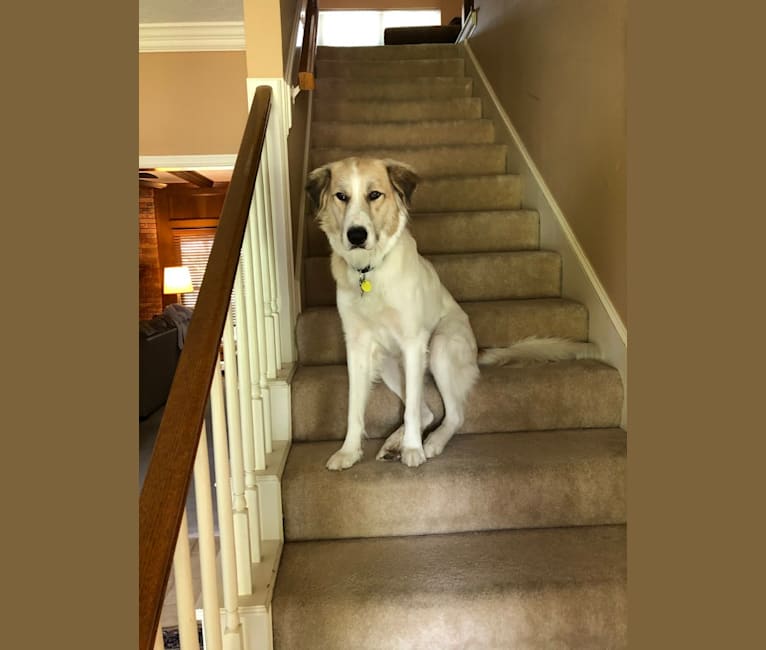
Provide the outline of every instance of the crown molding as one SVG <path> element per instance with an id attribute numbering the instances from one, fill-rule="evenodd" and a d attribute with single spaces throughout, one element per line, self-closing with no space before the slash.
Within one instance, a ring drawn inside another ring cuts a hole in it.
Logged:
<path id="1" fill-rule="evenodd" d="M 156 23 L 149 23 L 139 24 L 139 53 L 157 52 L 223 51 L 245 51 L 245 38 L 244 23 L 237 21 L 225 22 Z"/>

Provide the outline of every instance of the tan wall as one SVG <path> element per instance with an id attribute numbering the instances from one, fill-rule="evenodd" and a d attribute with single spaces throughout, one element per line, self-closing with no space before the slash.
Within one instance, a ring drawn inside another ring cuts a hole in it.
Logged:
<path id="1" fill-rule="evenodd" d="M 625 84 L 626 0 L 481 0 L 478 24 L 470 43 L 492 86 L 562 210 L 620 316 L 627 325 L 626 256 L 626 147 Z"/>
<path id="2" fill-rule="evenodd" d="M 139 55 L 139 155 L 233 154 L 238 150 L 247 117 L 246 64 L 245 52 L 184 52 L 180 53 L 143 53 Z"/>
<path id="3" fill-rule="evenodd" d="M 357 9 L 380 10 L 425 9 L 440 9 L 442 13 L 442 24 L 447 24 L 453 17 L 462 15 L 462 0 L 318 0 L 320 10 L 342 9 L 349 10 Z"/>
<path id="4" fill-rule="evenodd" d="M 280 0 L 243 0 L 247 65 L 247 77 L 282 77 L 284 73 L 283 52 L 283 39 L 282 8 Z M 288 31 L 291 27 L 285 27 Z"/>

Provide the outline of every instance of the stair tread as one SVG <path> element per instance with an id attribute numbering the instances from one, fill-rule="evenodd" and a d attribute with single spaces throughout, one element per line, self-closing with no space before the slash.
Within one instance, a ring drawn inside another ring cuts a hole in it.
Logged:
<path id="1" fill-rule="evenodd" d="M 619 426 L 622 408 L 622 384 L 618 370 L 597 360 L 574 360 L 517 367 L 481 367 L 481 373 L 466 403 L 465 420 L 459 434 L 574 428 L 598 428 Z M 294 441 L 342 440 L 345 435 L 348 401 L 347 366 L 340 364 L 316 366 L 300 366 L 295 373 L 292 385 L 293 423 L 293 437 Z M 385 385 L 378 383 L 373 386 L 365 414 L 366 433 L 369 438 L 386 437 L 402 423 L 403 404 Z M 440 422 L 444 414 L 442 401 L 431 377 L 427 374 L 423 396 L 435 416 L 434 424 Z"/>
<path id="2" fill-rule="evenodd" d="M 395 59 L 383 60 L 356 60 L 345 58 L 330 58 L 324 57 L 316 61 L 316 78 L 333 77 L 340 77 L 347 78 L 361 75 L 375 79 L 417 77 L 429 75 L 440 76 L 453 76 L 460 77 L 464 76 L 464 60 L 458 56 L 451 57 Z"/>
<path id="3" fill-rule="evenodd" d="M 288 540 L 430 534 L 500 529 L 611 524 L 625 523 L 625 477 L 626 433 L 619 428 L 530 432 L 474 434 L 454 436 L 440 456 L 430 459 L 419 468 L 408 468 L 398 461 L 388 462 L 374 460 L 382 440 L 364 440 L 364 458 L 349 470 L 337 473 L 325 469 L 326 460 L 338 449 L 339 441 L 296 443 L 292 447 L 283 478 L 285 533 Z"/>
<path id="4" fill-rule="evenodd" d="M 624 647 L 626 643 L 626 530 L 624 525 L 536 530 L 496 531 L 421 536 L 285 543 L 275 588 L 273 614 L 276 648 L 307 647 L 309 634 L 311 648 L 419 648 Z"/>
<path id="5" fill-rule="evenodd" d="M 502 347 L 529 336 L 558 336 L 579 340 L 587 340 L 588 324 L 587 309 L 580 302 L 559 298 L 544 299 L 543 298 L 460 303 L 468 315 L 479 347 Z M 296 326 L 296 339 L 300 363 L 304 365 L 321 365 L 345 363 L 346 356 L 345 343 L 339 314 L 335 306 L 309 307 L 299 315 Z"/>

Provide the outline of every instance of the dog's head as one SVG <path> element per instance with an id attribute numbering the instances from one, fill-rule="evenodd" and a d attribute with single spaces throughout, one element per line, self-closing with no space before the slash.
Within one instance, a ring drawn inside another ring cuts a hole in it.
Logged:
<path id="1" fill-rule="evenodd" d="M 387 252 L 393 247 L 406 224 L 410 200 L 419 180 L 417 174 L 408 166 L 397 161 L 362 158 L 348 158 L 316 168 L 308 176 L 306 190 L 314 205 L 319 226 L 325 233 L 333 250 L 351 265 L 358 269 L 379 264 Z"/>

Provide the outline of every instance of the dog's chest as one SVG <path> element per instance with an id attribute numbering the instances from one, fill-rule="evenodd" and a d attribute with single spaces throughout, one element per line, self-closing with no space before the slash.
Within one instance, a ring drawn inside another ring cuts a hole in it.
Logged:
<path id="1" fill-rule="evenodd" d="M 373 291 L 360 296 L 349 303 L 340 312 L 348 328 L 362 328 L 372 333 L 375 340 L 378 344 L 390 350 L 398 348 L 401 340 L 406 334 L 404 318 L 400 307 L 387 297 L 386 293 Z"/>

